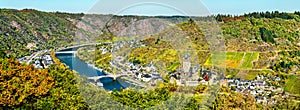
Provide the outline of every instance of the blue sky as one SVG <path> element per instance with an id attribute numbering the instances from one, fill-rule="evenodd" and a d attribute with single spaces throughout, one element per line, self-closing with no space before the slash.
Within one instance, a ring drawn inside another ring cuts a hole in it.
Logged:
<path id="1" fill-rule="evenodd" d="M 181 11 L 186 8 L 187 9 L 196 11 L 202 8 L 197 8 L 205 5 L 210 14 L 219 14 L 217 13 L 225 14 L 229 14 L 238 15 L 251 12 L 272 11 L 279 10 L 277 11 L 288 12 L 300 11 L 300 0 L 154 0 L 154 2 L 159 2 L 175 4 L 174 8 L 175 7 L 180 7 L 179 9 L 156 5 L 151 4 L 145 5 L 136 5 L 129 8 L 124 6 L 130 4 L 128 1 L 140 1 L 138 0 L 0 0 L 0 8 L 4 8 L 21 9 L 28 8 L 51 12 L 59 11 L 64 12 L 79 13 L 83 12 L 84 13 L 95 13 L 90 10 L 99 9 L 96 7 L 103 7 L 95 12 L 106 14 L 113 14 L 117 13 L 122 14 L 155 15 L 181 15 L 186 10 Z M 200 4 L 201 1 L 203 5 L 197 5 Z M 208 13 L 208 12 L 204 11 L 203 13 Z M 147 1 L 145 0 L 139 0 L 142 1 Z"/>

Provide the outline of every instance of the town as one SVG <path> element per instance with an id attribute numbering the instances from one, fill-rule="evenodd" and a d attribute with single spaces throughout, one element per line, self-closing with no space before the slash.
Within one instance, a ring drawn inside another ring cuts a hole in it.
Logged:
<path id="1" fill-rule="evenodd" d="M 288 97 L 287 94 L 283 94 L 284 92 L 284 90 L 278 86 L 272 85 L 272 82 L 280 82 L 281 80 L 281 78 L 276 76 L 266 75 L 258 75 L 255 80 L 244 80 L 239 78 L 233 79 L 224 79 L 225 82 L 227 82 L 223 84 L 223 86 L 230 87 L 232 91 L 239 92 L 245 94 L 245 95 L 250 94 L 255 97 L 256 102 L 264 104 L 276 104 L 276 98 L 281 97 L 283 98 Z"/>
<path id="2" fill-rule="evenodd" d="M 31 64 L 35 67 L 39 69 L 43 69 L 47 68 L 52 64 L 54 64 L 54 62 L 50 54 L 44 54 L 47 52 L 40 53 L 38 52 L 33 55 L 31 56 L 26 56 L 18 59 L 19 61 L 24 63 Z"/>
<path id="3" fill-rule="evenodd" d="M 107 52 L 111 52 L 113 57 L 111 61 L 109 63 L 110 68 L 112 68 L 112 70 L 107 70 L 99 69 L 99 70 L 107 75 L 117 75 L 126 76 L 127 81 L 128 80 L 134 80 L 134 82 L 138 82 L 140 84 L 155 86 L 157 85 L 157 82 L 160 82 L 164 80 L 163 76 L 162 75 L 159 71 L 157 67 L 152 61 L 148 64 L 144 65 L 141 65 L 135 62 L 131 62 L 127 61 L 126 56 L 127 53 L 122 53 L 118 52 L 121 51 L 147 46 L 144 44 L 139 40 L 131 40 L 129 41 L 120 41 L 113 43 L 104 43 L 109 45 L 103 45 L 102 46 L 97 48 L 101 51 L 101 54 L 106 54 Z M 217 77 L 217 73 L 200 68 L 198 64 L 192 65 L 190 60 L 192 59 L 190 57 L 187 51 L 183 56 L 182 61 L 182 68 L 178 68 L 173 72 L 168 71 L 170 72 L 165 71 L 169 77 L 171 82 L 174 83 L 178 84 L 180 86 L 190 86 L 194 87 L 200 84 L 213 85 L 218 83 Z M 95 83 L 96 85 L 100 86 L 103 84 Z M 97 76 L 93 77 L 90 77 L 90 79 L 93 79 L 97 77 Z M 90 65 L 94 67 L 94 65 L 90 64 Z M 93 50 L 89 50 L 87 51 L 91 51 Z"/>
<path id="4" fill-rule="evenodd" d="M 276 98 L 280 97 L 283 98 L 288 97 L 288 95 L 284 93 L 284 89 L 271 83 L 276 82 L 280 82 L 281 78 L 277 76 L 267 75 L 258 75 L 255 80 L 244 80 L 239 78 L 233 79 L 229 78 L 229 79 L 225 78 L 221 73 L 219 74 L 215 72 L 208 70 L 204 70 L 197 65 L 193 66 L 190 61 L 190 56 L 186 52 L 182 59 L 182 68 L 177 68 L 175 72 L 168 72 L 168 76 L 171 78 L 170 82 L 178 84 L 180 86 L 196 86 L 200 84 L 205 85 L 212 85 L 219 84 L 222 86 L 230 87 L 233 91 L 245 94 L 245 95 L 250 94 L 255 97 L 256 102 L 264 104 L 276 104 Z M 156 86 L 156 82 L 163 79 L 160 73 L 158 73 L 156 66 L 152 62 L 144 66 L 131 62 L 121 63 L 124 62 L 125 57 L 121 56 L 114 56 L 115 60 L 110 62 L 110 66 L 122 71 L 120 73 L 134 74 L 133 79 L 140 81 L 152 86 Z M 129 48 L 135 48 L 141 46 L 145 46 L 139 41 L 128 41 L 124 43 L 122 42 L 118 42 L 114 44 L 116 48 L 114 49 L 115 51 L 122 48 L 125 43 L 130 44 Z M 105 52 L 108 50 L 102 47 L 101 50 Z M 138 44 L 137 46 L 133 44 Z"/>
<path id="5" fill-rule="evenodd" d="M 289 97 L 288 94 L 284 94 L 284 89 L 283 89 L 271 83 L 276 82 L 280 82 L 281 78 L 277 76 L 267 75 L 258 75 L 255 80 L 244 80 L 239 78 L 233 79 L 229 78 L 225 78 L 225 76 L 220 73 L 217 73 L 210 70 L 205 70 L 197 64 L 193 65 L 191 63 L 191 59 L 187 51 L 183 56 L 182 61 L 182 68 L 178 68 L 173 72 L 166 72 L 169 78 L 171 83 L 175 83 L 179 86 L 187 86 L 194 87 L 200 85 L 215 85 L 219 84 L 222 86 L 229 87 L 233 91 L 241 93 L 245 95 L 250 94 L 255 97 L 256 102 L 264 104 L 276 104 L 277 102 L 276 98 L 280 97 L 283 98 Z M 97 69 L 107 75 L 119 75 L 125 77 L 120 77 L 135 86 L 144 87 L 152 86 L 153 87 L 157 86 L 158 82 L 163 82 L 164 78 L 158 70 L 157 66 L 151 61 L 150 63 L 143 66 L 137 63 L 133 62 L 126 61 L 124 54 L 119 54 L 118 51 L 124 47 L 132 49 L 139 47 L 143 47 L 147 45 L 141 43 L 141 41 L 137 40 L 130 41 L 119 41 L 115 43 L 104 43 L 109 45 L 102 45 L 99 49 L 103 55 L 111 51 L 113 58 L 109 63 L 110 67 L 114 69 L 114 71 L 110 71 L 95 67 L 94 65 L 90 64 L 89 65 Z M 38 52 L 30 56 L 26 56 L 18 59 L 20 62 L 27 63 L 31 64 L 37 68 L 42 69 L 49 67 L 50 65 L 54 63 L 53 58 L 51 58 L 51 55 L 47 54 L 46 55 L 47 51 L 41 51 L 43 52 Z M 102 86 L 104 85 L 97 80 L 94 80 L 94 84 L 97 86 Z"/>

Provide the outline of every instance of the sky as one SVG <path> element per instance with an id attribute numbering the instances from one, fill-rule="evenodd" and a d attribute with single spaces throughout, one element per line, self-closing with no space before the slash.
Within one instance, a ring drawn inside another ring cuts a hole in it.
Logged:
<path id="1" fill-rule="evenodd" d="M 272 11 L 289 12 L 300 11 L 300 0 L 150 0 L 88 0 L 0 0 L 0 8 L 23 9 L 27 8 L 30 9 L 34 9 L 42 11 L 53 12 L 60 11 L 58 12 L 81 13 L 86 13 L 109 14 L 119 14 L 124 15 L 128 14 L 135 15 L 194 15 L 217 14 L 226 14 L 239 15 L 252 12 Z"/>

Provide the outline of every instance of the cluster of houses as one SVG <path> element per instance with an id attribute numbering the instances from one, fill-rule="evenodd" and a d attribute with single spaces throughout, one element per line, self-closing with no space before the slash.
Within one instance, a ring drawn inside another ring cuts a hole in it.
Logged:
<path id="1" fill-rule="evenodd" d="M 127 41 L 118 41 L 113 43 L 107 42 L 103 44 L 105 45 L 102 45 L 99 49 L 102 53 L 100 54 L 104 54 L 108 52 L 112 52 L 112 53 L 117 51 L 125 47 L 133 49 L 138 47 L 142 47 L 147 46 L 140 41 L 142 40 L 129 40 Z"/>
<path id="2" fill-rule="evenodd" d="M 112 52 L 113 58 L 113 59 L 110 63 L 111 68 L 115 68 L 117 71 L 115 72 L 124 73 L 125 73 L 134 77 L 131 77 L 139 81 L 146 82 L 154 86 L 158 80 L 163 80 L 163 79 L 157 71 L 156 67 L 155 66 L 151 61 L 151 63 L 144 66 L 131 62 L 125 61 L 125 57 L 123 56 L 115 56 L 114 53 L 115 52 L 122 48 L 126 46 L 133 49 L 134 48 L 140 47 L 142 46 L 146 46 L 145 44 L 141 44 L 143 43 L 139 40 L 131 40 L 129 41 L 121 41 L 113 43 L 105 47 L 105 46 L 100 47 L 101 52 L 102 50 L 102 54 L 103 54 L 107 52 Z M 111 48 L 112 46 L 112 49 L 108 49 Z"/>
<path id="3" fill-rule="evenodd" d="M 236 92 L 238 92 L 246 94 L 250 93 L 251 95 L 255 97 L 255 98 L 258 103 L 269 104 L 275 104 L 276 102 L 276 97 L 281 97 L 279 96 L 283 93 L 283 89 L 282 88 L 278 88 L 274 86 L 272 86 L 268 83 L 267 82 L 271 80 L 274 81 L 278 81 L 282 80 L 278 77 L 276 77 L 276 76 L 270 79 L 267 77 L 262 75 L 258 75 L 255 80 L 242 80 L 238 78 L 236 79 L 226 79 L 227 83 L 227 85 L 224 85 L 229 87 Z"/>
<path id="4" fill-rule="evenodd" d="M 106 46 L 106 47 L 103 46 L 99 49 L 104 53 L 105 53 L 109 51 L 113 53 L 114 60 L 109 63 L 112 68 L 116 68 L 117 71 L 121 73 L 131 74 L 132 75 L 134 79 L 144 82 L 146 82 L 154 87 L 157 83 L 157 81 L 163 81 L 163 79 L 155 66 L 152 61 L 151 63 L 144 66 L 131 62 L 124 62 L 125 57 L 123 56 L 115 56 L 114 53 L 115 52 L 122 48 L 126 46 L 133 49 L 138 47 L 147 46 L 144 44 L 142 44 L 140 40 L 134 40 L 130 41 L 122 41 L 113 43 L 108 46 L 112 46 L 110 47 Z M 196 86 L 200 84 L 207 84 L 205 85 L 212 84 L 210 85 L 219 83 L 216 79 L 218 75 L 214 72 L 204 70 L 200 69 L 198 65 L 192 66 L 190 57 L 187 52 L 186 52 L 182 59 L 182 68 L 178 68 L 175 72 L 169 72 L 170 80 L 173 84 L 175 82 L 179 85 L 192 86 Z M 200 72 L 201 76 L 198 76 Z M 110 48 L 112 49 L 107 49 Z"/>
<path id="5" fill-rule="evenodd" d="M 40 55 L 42 56 L 38 56 L 35 58 L 34 58 L 33 62 L 34 60 L 33 65 L 37 68 L 41 68 L 39 69 L 43 68 L 46 68 L 50 66 L 50 65 L 54 63 L 54 62 L 50 55 Z"/>
<path id="6" fill-rule="evenodd" d="M 151 63 L 144 66 L 136 65 L 135 65 L 132 63 L 131 62 L 128 66 L 128 70 L 130 74 L 134 74 L 134 78 L 138 80 L 140 80 L 144 82 L 146 82 L 152 86 L 156 86 L 157 82 L 159 81 L 163 81 L 163 79 L 160 74 L 160 73 L 157 72 L 157 69 L 153 63 L 151 61 Z"/>
<path id="7" fill-rule="evenodd" d="M 50 55 L 48 54 L 44 55 L 46 54 L 38 56 L 37 56 L 33 58 L 32 59 L 30 63 L 31 64 L 37 68 L 39 69 L 43 69 L 48 67 L 52 64 L 54 63 L 54 62 Z M 29 60 L 29 56 L 27 56 L 17 59 L 21 62 L 27 62 Z"/>
<path id="8" fill-rule="evenodd" d="M 112 44 L 110 45 L 114 48 L 111 49 L 111 52 L 117 52 L 115 51 L 122 49 L 120 48 L 127 47 L 133 49 L 139 47 L 143 47 L 147 45 L 143 44 L 141 40 L 129 40 L 127 41 L 119 41 Z"/>
<path id="9" fill-rule="evenodd" d="M 134 77 L 131 78 L 133 78 L 140 81 L 147 82 L 147 83 L 153 85 L 154 87 L 158 79 L 159 80 L 163 80 L 163 79 L 157 71 L 156 67 L 155 66 L 151 61 L 151 63 L 144 66 L 130 62 L 122 63 L 125 57 L 119 56 L 115 58 L 115 60 L 110 62 L 110 66 L 113 68 L 115 68 L 121 73 L 125 73 Z"/>

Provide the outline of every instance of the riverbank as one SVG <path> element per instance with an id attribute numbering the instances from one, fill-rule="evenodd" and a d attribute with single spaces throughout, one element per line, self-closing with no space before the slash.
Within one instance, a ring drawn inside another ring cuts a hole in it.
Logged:
<path id="1" fill-rule="evenodd" d="M 148 86 L 144 84 L 142 84 L 139 82 L 134 80 L 134 79 L 127 77 L 124 77 L 120 78 L 120 80 L 118 80 L 120 84 L 124 87 L 133 87 L 144 88 Z M 102 69 L 95 66 L 95 65 L 88 63 L 87 63 L 88 65 L 96 70 L 97 70 L 101 72 L 105 75 L 111 75 L 113 74 Z"/>
<path id="2" fill-rule="evenodd" d="M 101 72 L 105 75 L 107 75 L 111 74 L 112 73 L 107 72 L 106 70 L 106 72 L 102 69 L 97 67 L 93 64 L 87 63 L 88 65 L 89 66 L 95 69 L 96 70 L 100 71 Z M 79 59 L 81 60 L 80 57 Z M 106 74 L 108 73 L 109 73 L 110 74 Z M 77 56 L 77 58 L 78 58 L 78 57 Z M 82 59 L 82 61 L 83 61 L 83 60 Z"/>
<path id="3" fill-rule="evenodd" d="M 135 80 L 131 78 L 127 77 L 123 77 L 116 80 L 121 84 L 121 86 L 125 88 L 130 87 L 146 88 L 147 86 L 146 84 L 142 84 L 142 83 Z M 89 63 L 87 63 L 78 57 L 76 57 L 86 63 L 88 66 L 102 73 L 103 73 L 103 75 L 99 75 L 99 76 L 112 75 L 114 74 L 103 69 L 97 67 L 93 64 Z"/>
<path id="4" fill-rule="evenodd" d="M 69 54 L 56 54 L 55 57 L 63 63 L 67 65 L 70 69 L 75 71 L 79 73 L 81 77 L 82 76 L 90 77 L 97 76 L 101 76 L 106 75 L 102 72 L 103 70 L 96 68 L 91 65 L 89 65 L 85 62 L 76 57 L 73 56 L 75 55 Z M 114 80 L 110 78 L 104 78 L 100 79 L 100 82 L 103 83 L 103 88 L 107 90 L 113 90 L 115 89 L 120 90 L 121 88 L 125 88 L 127 87 L 123 87 L 117 80 Z"/>
<path id="5" fill-rule="evenodd" d="M 56 56 L 58 59 L 70 67 L 70 69 L 71 69 L 79 73 L 80 75 L 90 77 L 98 76 L 102 76 L 113 75 L 113 73 L 107 71 L 101 68 L 97 67 L 93 64 L 86 62 L 78 57 L 78 56 L 79 55 L 58 53 Z M 141 85 L 138 84 L 140 83 L 134 83 L 134 81 L 129 80 L 127 79 L 129 78 L 121 77 L 123 78 L 118 78 L 115 80 L 112 78 L 108 77 L 104 77 L 97 81 L 98 83 L 102 83 L 99 85 L 103 85 L 102 87 L 107 90 L 111 91 L 115 89 L 119 90 L 124 89 L 130 87 L 144 87 Z M 77 51 L 78 52 L 73 52 L 75 53 L 79 52 Z"/>

